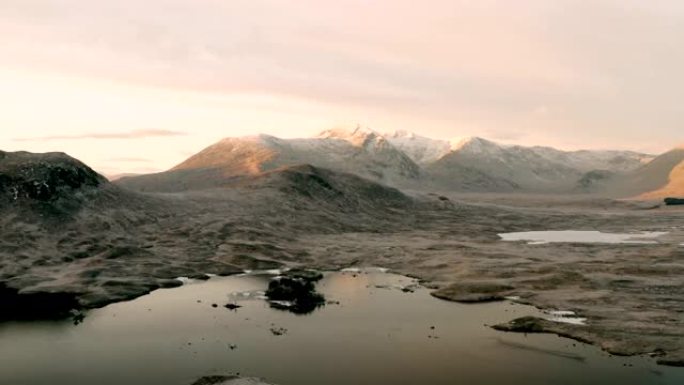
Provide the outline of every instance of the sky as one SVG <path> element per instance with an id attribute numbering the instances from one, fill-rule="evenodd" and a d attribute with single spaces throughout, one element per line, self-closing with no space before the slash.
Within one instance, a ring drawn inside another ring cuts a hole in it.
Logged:
<path id="1" fill-rule="evenodd" d="M 0 150 L 64 151 L 106 174 L 151 172 L 167 169 L 223 137 L 265 133 L 283 137 L 306 137 L 330 128 L 364 126 L 381 132 L 403 130 L 434 138 L 477 136 L 504 143 L 553 146 L 564 149 L 629 149 L 658 153 L 684 142 L 684 3 L 680 0 L 423 0 L 301 0 L 293 1 L 261 0 L 1 0 L 0 5 Z"/>

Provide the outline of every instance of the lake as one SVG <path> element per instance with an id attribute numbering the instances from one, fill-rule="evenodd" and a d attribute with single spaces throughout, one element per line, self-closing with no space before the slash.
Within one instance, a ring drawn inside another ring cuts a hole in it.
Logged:
<path id="1" fill-rule="evenodd" d="M 62 322 L 5 323 L 0 326 L 0 383 L 4 385 L 93 385 L 148 385 L 153 384 L 188 385 L 201 376 L 216 374 L 235 374 L 264 378 L 279 385 L 418 384 L 512 384 L 679 384 L 684 383 L 684 369 L 656 366 L 652 359 L 640 357 L 611 357 L 594 347 L 552 335 L 523 335 L 498 332 L 486 326 L 522 316 L 547 314 L 528 306 L 507 302 L 471 305 L 453 303 L 430 297 L 428 289 L 416 287 L 413 279 L 373 269 L 328 273 L 317 287 L 331 303 L 307 315 L 299 315 L 271 308 L 261 297 L 272 275 L 253 273 L 240 276 L 216 277 L 199 283 L 188 279 L 183 287 L 160 290 L 128 302 L 114 304 L 89 312 L 82 323 Z M 240 304 L 240 308 L 230 310 L 222 306 L 228 303 Z"/>

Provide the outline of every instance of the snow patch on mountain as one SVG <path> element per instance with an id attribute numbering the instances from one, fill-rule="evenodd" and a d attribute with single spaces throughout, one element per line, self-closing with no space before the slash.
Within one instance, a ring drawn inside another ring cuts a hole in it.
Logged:
<path id="1" fill-rule="evenodd" d="M 405 131 L 395 131 L 383 134 L 387 140 L 398 149 L 402 151 L 415 162 L 420 165 L 424 165 L 435 161 L 451 151 L 451 143 L 448 141 L 429 138 L 417 135 L 413 133 Z"/>

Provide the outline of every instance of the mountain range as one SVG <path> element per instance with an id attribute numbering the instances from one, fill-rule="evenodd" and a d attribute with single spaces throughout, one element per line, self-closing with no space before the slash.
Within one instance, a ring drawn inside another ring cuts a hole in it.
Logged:
<path id="1" fill-rule="evenodd" d="M 121 178 L 117 183 L 130 189 L 142 191 L 172 192 L 220 187 L 232 184 L 244 178 L 288 166 L 307 165 L 349 173 L 390 186 L 415 190 L 490 192 L 589 193 L 617 197 L 640 197 L 653 198 L 668 195 L 683 195 L 684 149 L 678 148 L 659 156 L 631 151 L 596 150 L 563 151 L 551 147 L 510 145 L 501 144 L 479 137 L 473 137 L 451 141 L 428 138 L 404 131 L 383 133 L 358 127 L 354 129 L 338 129 L 326 130 L 311 138 L 286 139 L 265 135 L 226 138 L 208 147 L 165 172 Z"/>

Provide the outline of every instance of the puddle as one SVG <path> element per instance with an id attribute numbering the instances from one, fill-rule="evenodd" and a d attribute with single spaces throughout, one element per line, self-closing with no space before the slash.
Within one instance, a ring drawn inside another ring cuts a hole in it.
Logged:
<path id="1" fill-rule="evenodd" d="M 217 277 L 171 289 L 162 289 L 132 301 L 114 304 L 88 313 L 82 323 L 76 326 L 69 322 L 7 323 L 0 326 L 0 383 L 22 385 L 66 384 L 73 385 L 147 385 L 152 384 L 187 385 L 204 375 L 238 373 L 245 376 L 265 378 L 269 382 L 281 385 L 337 385 L 362 384 L 385 385 L 521 384 L 529 385 L 559 383 L 605 384 L 609 383 L 684 384 L 684 370 L 657 366 L 648 358 L 611 357 L 594 347 L 551 335 L 524 335 L 497 332 L 486 326 L 526 315 L 563 319 L 577 317 L 574 313 L 560 310 L 541 312 L 531 307 L 511 302 L 465 305 L 435 299 L 411 278 L 370 270 L 360 270 L 326 274 L 316 288 L 326 296 L 327 305 L 307 315 L 298 315 L 272 308 L 263 298 L 271 275 Z"/>
<path id="2" fill-rule="evenodd" d="M 627 233 L 608 233 L 597 231 L 584 231 L 566 230 L 564 231 L 537 231 L 523 232 L 501 233 L 497 235 L 504 241 L 526 241 L 531 245 L 535 245 L 551 243 L 591 243 L 614 244 L 655 244 L 659 243 L 656 239 L 669 233 L 667 232 L 649 232 Z"/>
<path id="3" fill-rule="evenodd" d="M 549 316 L 543 317 L 549 321 L 579 325 L 586 325 L 587 321 L 587 318 L 577 316 L 574 311 L 562 310 L 546 310 L 542 311 Z"/>

